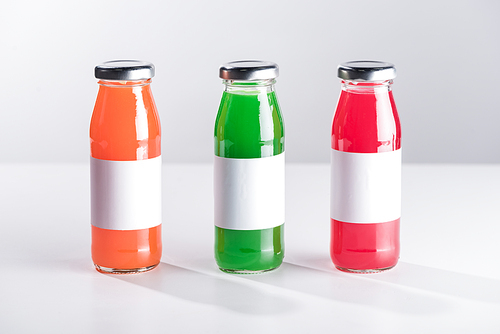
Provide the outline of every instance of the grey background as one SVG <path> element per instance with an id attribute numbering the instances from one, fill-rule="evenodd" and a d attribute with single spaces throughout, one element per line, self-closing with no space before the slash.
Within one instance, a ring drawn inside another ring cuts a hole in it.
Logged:
<path id="1" fill-rule="evenodd" d="M 403 128 L 404 162 L 445 163 L 500 163 L 500 113 L 498 87 L 500 52 L 500 1 L 459 1 L 329 1 L 325 0 L 291 1 L 223 1 L 219 0 L 203 1 L 20 1 L 3 2 L 0 14 L 1 71 L 0 90 L 0 162 L 88 162 L 89 151 L 88 128 L 98 87 L 93 76 L 93 67 L 102 61 L 114 59 L 140 59 L 152 61 L 158 69 L 152 87 L 162 124 L 164 162 L 211 162 L 213 154 L 213 127 L 223 87 L 218 76 L 218 65 L 228 61 L 242 59 L 259 59 L 275 61 L 280 65 L 281 74 L 277 83 L 277 91 L 285 121 L 287 162 L 329 162 L 330 126 L 340 89 L 335 73 L 338 64 L 347 60 L 370 59 L 389 61 L 396 65 L 398 73 L 393 89 Z"/>

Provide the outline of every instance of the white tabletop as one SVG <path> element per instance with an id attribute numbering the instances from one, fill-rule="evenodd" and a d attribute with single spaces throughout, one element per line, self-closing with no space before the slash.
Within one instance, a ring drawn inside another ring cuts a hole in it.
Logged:
<path id="1" fill-rule="evenodd" d="M 213 257 L 212 165 L 170 165 L 163 166 L 163 258 L 159 267 L 148 273 L 124 276 L 100 274 L 94 269 L 90 258 L 89 169 L 87 165 L 0 165 L 0 333 L 138 333 L 260 333 L 500 333 L 500 165 L 403 165 L 402 249 L 400 263 L 393 269 L 383 273 L 367 275 L 346 274 L 335 269 L 329 258 L 329 166 L 324 164 L 287 165 L 285 248 L 285 262 L 277 271 L 259 275 L 228 275 L 217 270 Z"/>

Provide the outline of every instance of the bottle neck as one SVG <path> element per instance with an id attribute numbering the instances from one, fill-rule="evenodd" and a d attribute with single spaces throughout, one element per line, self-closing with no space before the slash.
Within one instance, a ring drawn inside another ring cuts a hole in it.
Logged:
<path id="1" fill-rule="evenodd" d="M 252 95 L 266 93 L 270 93 L 274 91 L 274 85 L 276 81 L 274 78 L 269 80 L 249 81 L 223 80 L 225 87 L 225 92 L 236 94 L 247 95 Z"/>
<path id="2" fill-rule="evenodd" d="M 148 86 L 152 81 L 152 79 L 148 79 L 144 80 L 125 81 L 109 80 L 99 80 L 98 83 L 101 86 L 113 88 L 124 88 L 137 87 Z"/>
<path id="3" fill-rule="evenodd" d="M 392 86 L 393 80 L 379 81 L 356 81 L 342 80 L 341 82 L 342 90 L 349 93 L 364 94 L 368 94 L 381 93 L 388 92 L 392 90 Z"/>

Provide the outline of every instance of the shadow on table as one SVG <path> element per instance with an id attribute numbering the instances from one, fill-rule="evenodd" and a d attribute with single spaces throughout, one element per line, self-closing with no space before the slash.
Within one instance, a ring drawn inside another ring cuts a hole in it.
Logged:
<path id="1" fill-rule="evenodd" d="M 395 268 L 380 275 L 367 276 L 370 280 L 389 283 L 395 285 L 413 288 L 429 292 L 437 293 L 464 299 L 483 302 L 500 304 L 500 280 L 493 279 L 428 267 L 404 262 L 400 262 Z"/>
<path id="2" fill-rule="evenodd" d="M 348 274 L 340 272 L 333 268 L 329 271 L 322 270 L 285 262 L 280 269 L 275 272 L 274 276 L 254 276 L 244 277 L 250 280 L 273 285 L 283 288 L 312 295 L 344 304 L 362 305 L 376 309 L 405 314 L 436 314 L 445 313 L 452 307 L 451 303 L 444 301 L 433 295 L 426 294 L 373 280 L 365 275 Z"/>
<path id="3" fill-rule="evenodd" d="M 219 277 L 161 262 L 157 268 L 147 273 L 139 275 L 113 276 L 118 279 L 154 290 L 185 300 L 222 307 L 237 312 L 256 315 L 267 315 L 286 313 L 295 310 L 298 306 L 294 304 L 292 300 L 285 299 L 281 296 L 254 288 L 246 281 L 233 276 Z"/>
<path id="4" fill-rule="evenodd" d="M 336 270 L 329 260 L 316 260 L 310 260 L 308 265 L 285 262 L 280 269 L 276 271 L 274 276 L 250 276 L 244 277 L 250 280 L 265 283 L 300 292 L 340 302 L 368 306 L 387 310 L 398 313 L 413 314 L 436 314 L 448 312 L 453 308 L 453 301 L 442 299 L 442 295 L 483 302 L 500 303 L 500 282 L 496 280 L 457 273 L 401 262 L 393 269 L 383 273 L 362 275 L 346 273 Z"/>
<path id="5" fill-rule="evenodd" d="M 359 278 L 376 282 L 383 282 L 403 287 L 414 288 L 422 291 L 482 302 L 500 304 L 500 280 L 471 275 L 404 262 L 400 261 L 393 269 L 381 273 L 364 275 L 344 273 L 337 270 L 333 265 L 329 259 L 317 259 L 308 261 L 311 265 L 300 265 L 307 268 L 315 269 L 327 272 L 334 272 L 344 276 L 355 276 Z"/>

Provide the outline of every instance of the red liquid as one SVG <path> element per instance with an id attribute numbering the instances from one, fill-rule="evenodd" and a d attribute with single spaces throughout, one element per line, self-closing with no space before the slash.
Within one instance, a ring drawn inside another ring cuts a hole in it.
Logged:
<path id="1" fill-rule="evenodd" d="M 161 155 L 161 135 L 160 122 L 149 84 L 152 80 L 144 80 L 139 87 L 131 87 L 132 82 L 127 84 L 123 82 L 106 82 L 100 81 L 99 91 L 93 113 L 90 128 L 91 156 L 102 160 L 129 161 L 155 158 Z M 145 268 L 151 269 L 159 263 L 162 255 L 161 225 L 151 228 L 135 230 L 109 230 L 92 226 L 92 259 L 98 270 L 102 267 L 119 271 L 139 271 Z M 146 113 L 147 122 L 137 122 L 136 119 L 141 111 Z M 147 138 L 142 138 L 143 134 L 147 134 Z"/>
<path id="2" fill-rule="evenodd" d="M 355 153 L 377 153 L 394 151 L 401 148 L 401 130 L 399 118 L 392 94 L 388 87 L 379 84 L 367 83 L 361 84 L 355 86 L 365 88 L 343 89 L 337 107 L 332 126 L 331 148 L 341 151 Z M 399 236 L 400 219 L 389 222 L 366 224 L 348 223 L 331 219 L 331 258 L 336 267 L 341 270 L 357 270 L 364 271 L 382 269 L 393 267 L 398 261 L 400 249 Z"/>
<path id="3" fill-rule="evenodd" d="M 331 230 L 332 236 L 331 253 L 331 257 L 335 265 L 340 269 L 363 270 L 391 268 L 398 262 L 400 248 L 399 239 L 399 233 L 400 219 L 391 222 L 372 224 L 362 224 L 341 222 L 336 220 L 331 219 Z"/>

